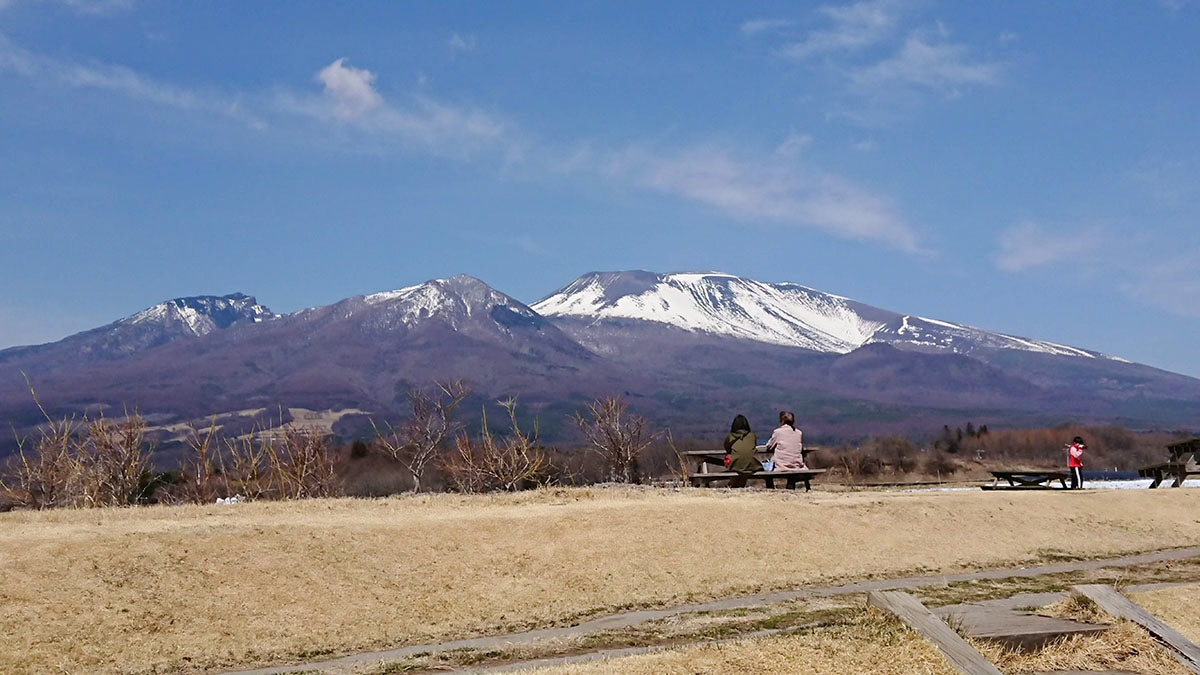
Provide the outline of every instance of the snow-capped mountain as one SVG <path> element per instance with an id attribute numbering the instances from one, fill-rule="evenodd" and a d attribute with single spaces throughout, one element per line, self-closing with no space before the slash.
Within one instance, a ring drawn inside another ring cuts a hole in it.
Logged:
<path id="1" fill-rule="evenodd" d="M 394 330 L 401 327 L 410 328 L 433 319 L 442 320 L 449 329 L 471 333 L 482 328 L 486 331 L 496 330 L 509 335 L 516 328 L 530 328 L 539 329 L 547 326 L 546 320 L 526 305 L 498 291 L 476 278 L 466 275 L 458 275 L 447 279 L 439 279 L 396 290 L 364 296 L 361 303 L 373 311 L 372 327 L 379 330 Z"/>
<path id="2" fill-rule="evenodd" d="M 574 317 L 600 323 L 614 319 L 656 322 L 691 331 L 826 352 L 846 353 L 866 343 L 885 324 L 864 319 L 844 299 L 795 284 L 770 284 L 720 273 L 692 273 L 658 274 L 636 271 L 585 275 L 563 289 L 534 304 L 533 309 L 547 317 Z"/>
<path id="3" fill-rule="evenodd" d="M 718 272 L 661 274 L 635 271 L 588 274 L 533 305 L 537 312 L 552 319 L 570 319 L 571 332 L 586 343 L 591 333 L 604 332 L 614 321 L 628 327 L 630 321 L 650 322 L 701 334 L 746 340 L 843 355 L 870 343 L 887 343 L 899 349 L 970 354 L 985 350 L 1018 350 L 1061 356 L 1108 358 L 1097 352 L 1042 341 L 1005 335 L 958 324 L 888 311 L 793 283 L 766 283 Z"/>
<path id="4" fill-rule="evenodd" d="M 278 319 L 277 315 L 250 296 L 240 293 L 221 296 L 201 296 L 178 298 L 158 304 L 108 325 L 71 336 L 55 343 L 30 347 L 18 347 L 0 351 L 0 363 L 34 353 L 59 360 L 72 368 L 77 361 L 97 361 L 126 358 L 150 349 L 162 346 L 179 339 L 196 338 L 240 324 L 255 324 Z"/>
<path id="5" fill-rule="evenodd" d="M 49 414 L 71 416 L 86 410 L 133 408 L 162 420 L 201 423 L 213 414 L 262 409 L 354 410 L 385 417 L 404 407 L 409 389 L 461 377 L 476 390 L 475 415 L 488 403 L 514 395 L 543 421 L 544 440 L 556 443 L 570 429 L 569 418 L 594 398 L 620 392 L 640 414 L 681 435 L 715 433 L 733 412 L 753 413 L 756 420 L 785 406 L 802 410 L 807 424 L 826 437 L 857 438 L 865 433 L 923 431 L 980 410 L 976 423 L 1007 424 L 1092 420 L 1181 428 L 1194 424 L 1200 398 L 1200 380 L 1108 357 L 1093 351 L 995 333 L 954 323 L 893 312 L 792 283 L 766 283 L 715 272 L 667 274 L 636 271 L 586 275 L 530 307 L 474 278 L 460 275 L 279 316 L 243 294 L 174 299 L 105 326 L 49 344 L 0 350 L 0 422 L 28 435 Z M 348 413 L 346 433 L 371 433 L 368 419 Z"/>
<path id="6" fill-rule="evenodd" d="M 117 322 L 113 328 L 119 330 L 128 327 L 131 333 L 139 330 L 144 334 L 157 334 L 167 338 L 174 336 L 201 336 L 216 330 L 224 329 L 240 322 L 258 323 L 279 317 L 266 307 L 258 304 L 254 297 L 239 293 L 224 296 L 202 296 L 179 298 L 164 302 Z"/>

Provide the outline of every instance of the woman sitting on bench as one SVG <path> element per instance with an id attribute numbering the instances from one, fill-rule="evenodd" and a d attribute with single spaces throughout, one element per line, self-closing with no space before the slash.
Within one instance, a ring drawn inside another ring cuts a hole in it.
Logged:
<path id="1" fill-rule="evenodd" d="M 749 476 L 755 472 L 763 469 L 762 464 L 755 457 L 757 438 L 750 428 L 747 418 L 739 413 L 734 419 L 731 425 L 731 430 L 724 443 L 724 448 L 729 454 L 729 470 L 739 474 L 730 480 L 730 487 L 745 487 Z"/>
<path id="2" fill-rule="evenodd" d="M 767 444 L 766 449 L 773 454 L 775 470 L 781 471 L 804 470 L 808 469 L 804 456 L 802 437 L 802 431 L 795 428 L 795 415 L 790 411 L 781 411 L 779 415 L 780 426 L 776 428 Z"/>

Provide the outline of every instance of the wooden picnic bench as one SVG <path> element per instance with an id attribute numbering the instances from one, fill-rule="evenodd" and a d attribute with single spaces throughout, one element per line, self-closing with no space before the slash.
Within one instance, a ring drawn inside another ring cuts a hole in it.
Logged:
<path id="1" fill-rule="evenodd" d="M 996 470 L 989 472 L 994 476 L 992 484 L 980 486 L 984 490 L 1009 489 L 1054 489 L 1053 482 L 1058 481 L 1062 489 L 1066 488 L 1069 475 L 1066 471 L 1054 470 Z"/>
<path id="2" fill-rule="evenodd" d="M 694 487 L 709 487 L 714 480 L 730 480 L 740 475 L 736 472 L 726 470 L 724 462 L 727 453 L 723 451 L 699 450 L 680 453 L 685 457 L 695 462 L 695 469 L 688 474 L 688 480 Z M 811 469 L 791 470 L 757 471 L 752 474 L 746 475 L 747 479 L 763 480 L 767 489 L 774 489 L 775 480 L 784 480 L 787 489 L 795 489 L 798 483 L 803 483 L 806 491 L 811 490 L 811 479 L 825 473 L 825 469 Z M 765 450 L 765 446 L 758 446 L 755 455 L 761 459 L 769 459 L 773 454 Z M 720 467 L 719 471 L 711 471 L 710 466 Z"/>
<path id="3" fill-rule="evenodd" d="M 1200 437 L 1167 446 L 1171 459 L 1165 463 L 1139 469 L 1139 475 L 1144 478 L 1152 478 L 1150 488 L 1157 488 L 1167 477 L 1174 477 L 1173 487 L 1180 487 L 1189 476 L 1200 475 L 1200 464 L 1196 459 L 1196 454 L 1200 452 Z"/>

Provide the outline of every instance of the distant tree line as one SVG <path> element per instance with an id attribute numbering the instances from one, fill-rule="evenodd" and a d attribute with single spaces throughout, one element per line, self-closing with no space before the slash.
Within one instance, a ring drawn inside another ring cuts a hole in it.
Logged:
<path id="1" fill-rule="evenodd" d="M 720 439 L 673 438 L 670 432 L 656 432 L 617 395 L 596 399 L 569 418 L 580 435 L 579 447 L 566 450 L 540 443 L 537 421 L 520 423 L 516 396 L 492 403 L 502 414 L 498 428 L 484 405 L 478 430 L 467 429 L 455 415 L 472 391 L 462 380 L 407 390 L 406 414 L 401 420 L 372 422 L 374 436 L 339 445 L 331 435 L 298 424 L 280 411 L 278 419 L 222 427 L 214 417 L 207 426 L 186 428 L 183 455 L 176 470 L 156 471 L 152 468 L 157 447 L 146 420 L 134 410 L 115 421 L 102 416 L 54 419 L 42 409 L 46 420 L 34 438 L 18 439 L 18 450 L 0 470 L 0 509 L 123 506 L 154 503 L 212 503 L 216 501 L 388 495 L 406 491 L 451 491 L 469 493 L 519 490 L 544 485 L 586 485 L 606 482 L 639 483 L 648 480 L 680 480 L 687 472 L 682 453 L 694 449 L 714 450 Z M 829 470 L 828 478 L 851 484 L 941 480 L 998 464 L 1053 468 L 1065 464 L 1064 444 L 1078 434 L 1088 441 L 1087 467 L 1128 469 L 1162 462 L 1165 445 L 1184 436 L 1179 433 L 1138 433 L 1116 426 L 1087 427 L 1068 423 L 1054 428 L 992 430 L 969 421 L 963 427 L 946 424 L 922 443 L 900 436 L 871 437 L 855 444 L 821 447 L 809 457 L 810 464 Z"/>

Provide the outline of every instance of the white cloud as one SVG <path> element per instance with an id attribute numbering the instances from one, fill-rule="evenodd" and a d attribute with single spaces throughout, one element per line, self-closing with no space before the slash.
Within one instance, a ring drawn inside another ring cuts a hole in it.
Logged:
<path id="1" fill-rule="evenodd" d="M 115 92 L 133 100 L 186 111 L 212 114 L 237 120 L 256 128 L 265 126 L 261 119 L 245 110 L 239 97 L 216 91 L 184 88 L 155 80 L 126 67 L 118 65 L 73 63 L 39 55 L 17 47 L 0 34 L 0 70 L 7 70 L 40 84 L 54 84 L 83 89 L 94 89 Z"/>
<path id="2" fill-rule="evenodd" d="M 896 29 L 901 4 L 893 0 L 872 0 L 845 6 L 825 6 L 816 10 L 833 24 L 829 29 L 810 32 L 803 40 L 785 46 L 780 52 L 786 56 L 801 60 L 824 54 L 860 50 L 880 43 Z"/>
<path id="3" fill-rule="evenodd" d="M 894 210 L 887 200 L 836 176 L 806 174 L 789 163 L 744 161 L 733 158 L 726 152 L 712 148 L 694 148 L 671 155 L 634 148 L 615 156 L 606 167 L 611 174 L 628 178 L 645 187 L 708 205 L 742 220 L 772 222 L 815 229 L 843 238 L 884 244 L 909 252 L 921 252 L 916 234 Z"/>
<path id="4" fill-rule="evenodd" d="M 129 10 L 134 6 L 136 0 L 56 0 L 56 2 L 68 8 L 77 14 L 86 15 L 98 15 Z M 17 4 L 20 0 L 0 0 L 0 11 Z"/>
<path id="5" fill-rule="evenodd" d="M 800 134 L 792 131 L 782 144 L 776 149 L 776 153 L 782 157 L 794 158 L 799 156 L 813 143 L 813 137 L 808 134 Z"/>
<path id="6" fill-rule="evenodd" d="M 316 76 L 317 80 L 323 83 L 325 96 L 332 102 L 332 109 L 334 116 L 341 120 L 346 121 L 358 119 L 377 108 L 383 103 L 383 99 L 374 88 L 375 74 L 367 70 L 345 66 L 345 57 L 338 59 L 320 71 Z"/>
<path id="7" fill-rule="evenodd" d="M 740 32 L 744 35 L 753 36 L 768 32 L 774 32 L 786 29 L 793 25 L 793 21 L 781 19 L 758 19 L 744 22 L 740 27 Z"/>
<path id="8" fill-rule="evenodd" d="M 972 61 L 965 46 L 945 43 L 933 44 L 917 34 L 909 36 L 899 51 L 891 57 L 868 67 L 853 70 L 850 75 L 850 89 L 860 94 L 874 94 L 883 89 L 909 86 L 952 93 L 960 86 L 971 85 L 992 85 L 998 83 L 1001 70 L 998 64 Z"/>
<path id="9" fill-rule="evenodd" d="M 1004 271 L 1019 272 L 1038 267 L 1073 264 L 1075 258 L 1095 253 L 1102 247 L 1105 237 L 1099 230 L 1053 233 L 1049 232 L 1034 222 L 1026 221 L 1008 228 L 1000 233 L 998 240 L 999 249 L 994 258 L 996 265 Z"/>
<path id="10" fill-rule="evenodd" d="M 449 40 L 449 46 L 452 52 L 457 53 L 469 53 L 474 51 L 476 47 L 476 37 L 472 35 L 464 36 L 454 33 Z"/>

